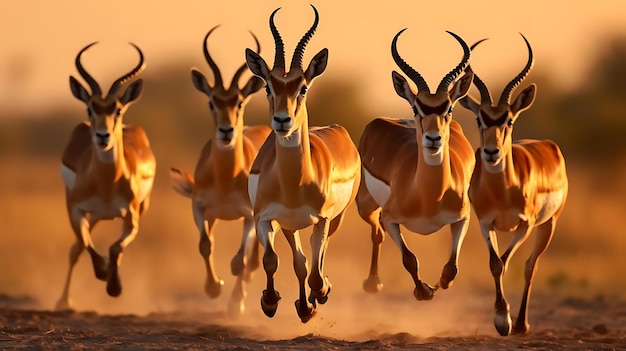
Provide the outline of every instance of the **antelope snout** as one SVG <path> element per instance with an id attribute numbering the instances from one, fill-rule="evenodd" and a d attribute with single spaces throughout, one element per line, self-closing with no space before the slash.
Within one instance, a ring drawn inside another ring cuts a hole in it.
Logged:
<path id="1" fill-rule="evenodd" d="M 482 151 L 482 156 L 484 160 L 491 162 L 493 162 L 499 159 L 500 153 L 500 149 L 496 147 L 496 148 L 491 149 L 483 146 Z"/>
<path id="2" fill-rule="evenodd" d="M 292 118 L 289 116 L 279 116 L 275 115 L 273 118 L 272 123 L 272 128 L 277 131 L 281 131 L 286 132 L 291 128 L 292 124 Z"/>
<path id="3" fill-rule="evenodd" d="M 96 131 L 94 135 L 94 143 L 99 146 L 104 147 L 108 145 L 110 140 L 110 133 L 107 131 Z"/>
<path id="4" fill-rule="evenodd" d="M 234 137 L 234 128 L 231 126 L 222 126 L 218 128 L 218 138 L 227 142 L 231 141 Z"/>

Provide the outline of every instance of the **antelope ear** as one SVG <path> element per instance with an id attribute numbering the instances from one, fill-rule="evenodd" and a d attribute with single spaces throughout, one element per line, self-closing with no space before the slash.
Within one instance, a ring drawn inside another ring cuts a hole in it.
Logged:
<path id="1" fill-rule="evenodd" d="M 90 96 L 86 89 L 72 76 L 70 76 L 70 88 L 73 95 L 73 96 L 82 101 L 86 104 L 89 100 Z"/>
<path id="2" fill-rule="evenodd" d="M 256 76 L 252 76 L 248 81 L 241 91 L 241 92 L 244 97 L 245 98 L 261 89 L 265 84 L 265 82 L 260 78 Z"/>
<path id="3" fill-rule="evenodd" d="M 314 56 L 304 74 L 306 81 L 309 83 L 315 78 L 320 75 L 324 72 L 327 66 L 328 58 L 328 49 L 324 48 Z"/>
<path id="4" fill-rule="evenodd" d="M 392 79 L 394 88 L 397 94 L 401 97 L 408 101 L 411 106 L 413 106 L 413 103 L 416 97 L 416 95 L 411 88 L 404 76 L 399 73 L 395 71 L 392 71 Z"/>
<path id="5" fill-rule="evenodd" d="M 193 84 L 195 88 L 201 92 L 205 93 L 209 97 L 211 93 L 211 87 L 209 86 L 207 81 L 204 75 L 200 72 L 194 68 L 192 68 L 191 73 L 191 79 Z"/>
<path id="6" fill-rule="evenodd" d="M 270 71 L 266 63 L 262 57 L 255 52 L 248 48 L 246 50 L 246 63 L 251 72 L 255 75 L 267 81 L 270 75 Z"/>
<path id="7" fill-rule="evenodd" d="M 522 91 L 517 97 L 511 106 L 511 112 L 515 115 L 530 108 L 534 101 L 536 94 L 536 84 L 533 83 Z"/>
<path id="8" fill-rule="evenodd" d="M 481 103 L 471 95 L 468 94 L 459 100 L 460 104 L 467 109 L 471 110 L 477 117 Z"/>
<path id="9" fill-rule="evenodd" d="M 130 84 L 126 89 L 124 93 L 120 99 L 120 102 L 124 105 L 128 104 L 135 101 L 136 100 L 140 97 L 142 91 L 143 81 L 142 79 L 137 79 L 137 80 Z"/>
<path id="10" fill-rule="evenodd" d="M 470 68 L 454 85 L 450 95 L 451 100 L 454 102 L 466 96 L 470 90 L 474 75 Z"/>

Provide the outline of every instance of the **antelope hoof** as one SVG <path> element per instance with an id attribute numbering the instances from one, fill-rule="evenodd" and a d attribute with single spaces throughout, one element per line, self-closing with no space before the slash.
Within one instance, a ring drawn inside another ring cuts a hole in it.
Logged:
<path id="1" fill-rule="evenodd" d="M 228 314 L 229 318 L 233 319 L 237 319 L 244 313 L 245 309 L 245 305 L 243 301 L 233 301 L 231 300 L 228 306 Z"/>
<path id="2" fill-rule="evenodd" d="M 383 287 L 383 284 L 377 276 L 369 276 L 363 283 L 363 290 L 369 293 L 377 293 L 381 291 Z"/>
<path id="3" fill-rule="evenodd" d="M 272 318 L 275 314 L 277 310 L 278 304 L 281 298 L 279 292 L 274 290 L 274 295 L 271 297 L 267 290 L 264 290 L 261 299 L 261 305 L 262 309 L 266 316 Z"/>
<path id="4" fill-rule="evenodd" d="M 57 311 L 61 311 L 72 310 L 74 309 L 70 306 L 72 305 L 69 299 L 60 299 L 57 303 L 55 307 L 56 312 Z"/>
<path id="5" fill-rule="evenodd" d="M 298 315 L 303 323 L 307 323 L 314 316 L 316 311 L 314 305 L 307 303 L 303 307 L 301 304 L 299 299 L 295 301 L 295 305 Z"/>
<path id="6" fill-rule="evenodd" d="M 519 335 L 523 335 L 528 333 L 530 329 L 529 324 L 525 322 L 523 323 L 521 323 L 517 322 L 513 328 L 512 330 L 512 334 Z"/>
<path id="7" fill-rule="evenodd" d="M 223 280 L 219 279 L 216 281 L 212 281 L 208 279 L 207 280 L 205 284 L 205 291 L 207 295 L 211 298 L 217 298 L 221 293 L 221 289 L 224 284 Z"/>
<path id="8" fill-rule="evenodd" d="M 458 273 L 458 269 L 456 265 L 449 265 L 451 266 L 446 265 L 442 273 L 438 286 L 444 289 L 447 289 L 452 286 L 454 278 L 455 278 Z"/>
<path id="9" fill-rule="evenodd" d="M 235 276 L 239 276 L 243 271 L 245 267 L 244 262 L 244 255 L 242 254 L 236 254 L 231 261 L 231 273 Z"/>
<path id="10" fill-rule="evenodd" d="M 512 321 L 510 315 L 507 310 L 507 312 L 505 313 L 497 313 L 494 317 L 494 324 L 496 328 L 496 329 L 501 336 L 507 336 L 511 333 L 511 329 Z"/>
<path id="11" fill-rule="evenodd" d="M 105 257 L 100 256 L 96 254 L 91 256 L 92 258 L 92 262 L 96 278 L 102 281 L 107 281 L 108 273 L 109 259 Z"/>
<path id="12" fill-rule="evenodd" d="M 118 275 L 116 274 L 116 275 L 111 277 L 108 279 L 106 289 L 109 296 L 113 297 L 117 297 L 121 295 L 122 291 L 121 281 Z"/>
<path id="13" fill-rule="evenodd" d="M 414 291 L 414 295 L 417 300 L 422 301 L 426 300 L 430 300 L 434 297 L 435 289 L 426 283 L 422 282 L 421 283 L 421 287 L 416 287 Z"/>

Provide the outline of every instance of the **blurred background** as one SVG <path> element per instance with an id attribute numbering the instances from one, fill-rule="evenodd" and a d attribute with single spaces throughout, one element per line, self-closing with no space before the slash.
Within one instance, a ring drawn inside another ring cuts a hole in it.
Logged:
<path id="1" fill-rule="evenodd" d="M 67 268 L 69 249 L 74 240 L 65 211 L 64 189 L 60 175 L 60 156 L 73 126 L 86 119 L 85 106 L 70 94 L 68 76 L 78 76 L 73 60 L 80 49 L 92 41 L 101 41 L 83 55 L 83 64 L 104 89 L 136 64 L 137 54 L 128 42 L 139 44 L 146 57 L 143 97 L 126 112 L 125 123 L 141 125 L 147 132 L 157 158 L 158 171 L 150 209 L 142 219 L 138 238 L 126 249 L 121 270 L 124 293 L 117 300 L 106 296 L 104 283 L 96 280 L 86 254 L 81 257 L 74 274 L 71 293 L 76 309 L 112 313 L 144 313 L 185 309 L 224 309 L 233 283 L 228 266 L 240 240 L 241 222 L 219 223 L 216 233 L 218 271 L 226 283 L 223 295 L 215 301 L 203 295 L 205 271 L 197 249 L 198 234 L 192 222 L 190 201 L 176 194 L 170 187 L 168 172 L 171 165 L 192 172 L 200 149 L 214 132 L 205 96 L 192 87 L 189 68 L 196 67 L 212 78 L 202 53 L 202 38 L 211 27 L 221 24 L 211 37 L 208 45 L 227 83 L 244 60 L 244 49 L 255 45 L 248 31 L 256 33 L 262 45 L 262 55 L 271 66 L 275 50 L 267 21 L 272 10 L 282 6 L 275 20 L 285 42 L 288 61 L 298 40 L 313 22 L 313 11 L 305 1 L 115 1 L 100 2 L 59 0 L 54 2 L 0 0 L 0 261 L 0 295 L 22 297 L 44 309 L 52 309 L 60 295 Z M 570 194 L 552 244 L 540 261 L 533 298 L 615 296 L 623 297 L 626 237 L 618 219 L 626 213 L 625 151 L 626 112 L 626 2 L 616 0 L 588 3 L 530 0 L 515 5 L 494 1 L 453 1 L 439 2 L 395 1 L 380 2 L 318 0 L 314 3 L 320 13 L 320 24 L 305 53 L 304 65 L 322 48 L 330 48 L 329 65 L 324 75 L 317 79 L 307 101 L 311 125 L 339 123 L 347 127 L 356 143 L 365 125 L 378 115 L 412 118 L 410 106 L 393 92 L 391 70 L 398 70 L 390 55 L 390 42 L 399 29 L 408 28 L 397 43 L 400 53 L 434 87 L 460 59 L 463 51 L 445 29 L 461 35 L 469 44 L 486 37 L 491 38 L 473 52 L 471 64 L 497 98 L 503 86 L 521 70 L 528 57 L 520 32 L 530 40 L 536 60 L 533 71 L 517 91 L 534 81 L 539 86 L 535 105 L 516 122 L 514 138 L 550 138 L 560 145 L 568 163 Z M 461 302 L 475 295 L 489 297 L 481 306 L 485 318 L 491 319 L 493 284 L 488 267 L 488 253 L 474 217 L 464 245 L 455 286 L 428 304 L 413 302 L 412 283 L 391 240 L 384 241 L 381 274 L 386 289 L 374 298 L 362 292 L 361 283 L 369 271 L 370 245 L 369 230 L 352 206 L 342 229 L 332 238 L 327 257 L 326 272 L 334 283 L 335 306 L 347 306 L 343 314 L 358 315 L 360 300 L 384 313 L 384 306 L 373 307 L 379 296 L 397 299 L 427 314 L 445 308 L 451 320 L 464 312 Z M 434 285 L 449 254 L 449 228 L 427 237 L 405 232 L 406 241 L 420 259 L 422 278 Z M 283 318 L 296 321 L 291 301 L 296 299 L 296 282 L 286 241 L 279 236 L 276 243 L 283 262 L 276 278 L 285 302 Z M 533 238 L 512 259 L 504 286 L 516 304 L 523 285 L 523 267 Z M 269 124 L 267 103 L 261 90 L 248 105 L 245 116 L 248 124 Z M 98 224 L 93 237 L 101 253 L 120 235 L 120 221 Z M 475 147 L 478 134 L 472 114 L 458 106 L 454 115 Z M 256 315 L 265 275 L 260 271 L 250 285 L 249 310 Z M 508 245 L 507 233 L 500 241 Z"/>

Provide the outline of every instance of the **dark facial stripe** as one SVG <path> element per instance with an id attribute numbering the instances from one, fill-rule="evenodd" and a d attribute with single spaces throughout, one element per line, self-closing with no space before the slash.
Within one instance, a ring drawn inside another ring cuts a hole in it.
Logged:
<path id="1" fill-rule="evenodd" d="M 481 113 L 482 121 L 485 125 L 485 127 L 489 127 L 500 126 L 504 125 L 507 120 L 509 117 L 509 113 L 505 112 L 503 115 L 496 119 L 492 119 L 491 116 L 484 114 L 486 113 Z"/>
<path id="2" fill-rule="evenodd" d="M 101 105 L 97 103 L 93 102 L 92 105 L 93 111 L 98 115 L 107 114 L 107 115 L 111 114 L 115 111 L 116 107 L 116 103 L 113 103 L 105 105 Z"/>
<path id="3" fill-rule="evenodd" d="M 416 101 L 424 115 L 428 115 L 433 114 L 442 115 L 447 114 L 448 111 L 449 103 L 446 101 L 441 104 L 437 106 L 429 106 L 425 105 L 418 100 Z"/>

